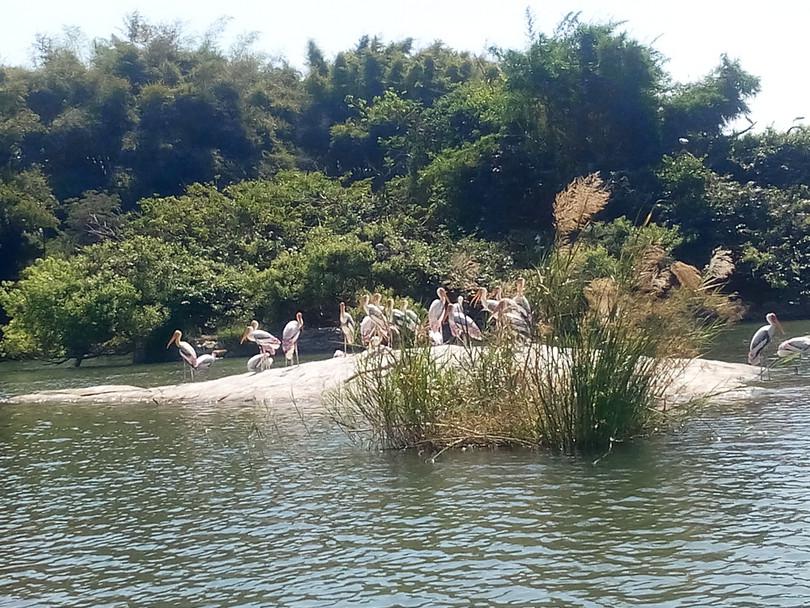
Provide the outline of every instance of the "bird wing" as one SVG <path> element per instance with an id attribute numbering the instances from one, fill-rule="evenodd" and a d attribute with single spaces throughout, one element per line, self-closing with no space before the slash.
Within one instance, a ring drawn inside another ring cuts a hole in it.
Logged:
<path id="1" fill-rule="evenodd" d="M 300 333 L 300 326 L 297 320 L 293 320 L 286 324 L 283 331 L 282 343 L 282 347 L 285 352 L 290 351 L 293 345 L 297 340 Z"/>
<path id="2" fill-rule="evenodd" d="M 770 340 L 769 326 L 763 326 L 758 329 L 753 336 L 750 344 L 749 351 L 754 352 L 760 350 L 766 346 Z"/>
<path id="3" fill-rule="evenodd" d="M 208 354 L 203 354 L 198 357 L 194 366 L 197 369 L 207 369 L 213 364 L 216 359 L 214 355 Z"/>
<path id="4" fill-rule="evenodd" d="M 346 312 L 343 317 L 341 321 L 342 325 L 344 325 L 350 327 L 353 332 L 355 326 L 355 322 L 353 318 L 350 313 Z"/>
<path id="5" fill-rule="evenodd" d="M 476 340 L 480 340 L 482 338 L 482 334 L 480 329 L 474 321 L 468 316 L 464 315 L 462 325 L 470 336 L 471 337 Z"/>
<path id="6" fill-rule="evenodd" d="M 757 330 L 752 338 L 748 355 L 748 360 L 750 364 L 754 364 L 759 361 L 760 356 L 762 352 L 771 340 L 770 330 L 770 326 L 763 326 Z"/>
<path id="7" fill-rule="evenodd" d="M 367 315 L 363 318 L 361 322 L 360 327 L 361 336 L 364 342 L 368 342 L 373 334 L 375 325 L 371 317 Z"/>
<path id="8" fill-rule="evenodd" d="M 187 341 L 181 341 L 177 344 L 182 358 L 192 366 L 196 368 L 197 362 L 197 355 L 195 349 Z"/>
<path id="9" fill-rule="evenodd" d="M 433 331 L 440 324 L 444 314 L 445 308 L 444 303 L 438 298 L 431 303 L 428 312 L 429 323 Z"/>
<path id="10" fill-rule="evenodd" d="M 274 350 L 281 346 L 282 342 L 281 340 L 269 332 L 262 330 L 253 331 L 253 339 L 259 346 L 268 347 L 272 350 Z"/>
<path id="11" fill-rule="evenodd" d="M 366 306 L 368 315 L 374 318 L 378 318 L 383 319 L 386 317 L 382 308 L 374 304 L 369 304 Z"/>

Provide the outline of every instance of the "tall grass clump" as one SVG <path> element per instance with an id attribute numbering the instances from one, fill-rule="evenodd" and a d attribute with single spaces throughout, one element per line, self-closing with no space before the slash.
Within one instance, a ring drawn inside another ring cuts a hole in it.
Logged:
<path id="1" fill-rule="evenodd" d="M 607 450 L 615 443 L 643 433 L 658 421 L 670 387 L 690 359 L 698 355 L 724 324 L 740 312 L 719 288 L 734 268 L 728 252 L 718 251 L 705 272 L 671 258 L 655 237 L 658 231 L 641 227 L 631 233 L 607 266 L 595 272 L 591 260 L 600 250 L 586 239 L 578 238 L 608 202 L 609 194 L 597 175 L 577 179 L 557 196 L 554 207 L 556 244 L 536 273 L 532 295 L 547 328 L 545 345 L 533 344 L 534 355 L 529 358 L 530 393 L 535 405 L 538 442 L 567 453 Z"/>
<path id="2" fill-rule="evenodd" d="M 435 357 L 427 340 L 418 335 L 408 336 L 401 350 L 394 351 L 386 347 L 377 347 L 356 357 L 356 372 L 346 383 L 328 395 L 333 417 L 349 434 L 385 449 L 398 449 L 411 447 L 432 446 L 437 443 L 436 424 L 443 420 L 455 402 L 454 388 L 458 371 L 450 362 Z"/>
<path id="3" fill-rule="evenodd" d="M 594 218 L 608 203 L 609 193 L 596 174 L 575 180 L 554 200 L 555 236 L 544 260 L 528 277 L 528 295 L 533 313 L 530 336 L 518 335 L 505 314 L 485 330 L 485 345 L 432 349 L 421 331 L 398 351 L 379 351 L 360 358 L 356 375 L 332 397 L 342 427 L 362 433 L 380 447 L 422 447 L 439 450 L 465 443 L 542 446 L 567 454 L 609 451 L 614 444 L 642 434 L 659 424 L 672 384 L 691 359 L 699 354 L 720 327 L 740 313 L 733 301 L 719 290 L 735 267 L 728 252 L 719 249 L 703 271 L 672 258 L 664 229 L 648 223 L 632 228 L 612 252 L 594 236 Z"/>

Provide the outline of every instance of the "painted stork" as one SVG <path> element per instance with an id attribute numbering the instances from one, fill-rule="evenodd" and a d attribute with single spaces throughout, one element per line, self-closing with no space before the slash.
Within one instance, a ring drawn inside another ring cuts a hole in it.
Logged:
<path id="1" fill-rule="evenodd" d="M 777 351 L 777 355 L 780 357 L 785 357 L 796 354 L 803 356 L 806 354 L 810 354 L 810 335 L 806 335 L 788 339 L 779 344 Z"/>
<path id="2" fill-rule="evenodd" d="M 344 302 L 340 302 L 339 307 L 339 317 L 340 325 L 344 340 L 344 352 L 347 352 L 347 345 L 353 345 L 355 340 L 355 323 L 353 317 L 346 310 L 346 306 Z"/>
<path id="3" fill-rule="evenodd" d="M 500 296 L 501 289 L 499 287 L 494 290 L 491 298 L 488 297 L 488 291 L 486 287 L 480 287 L 471 300 L 471 304 L 479 305 L 484 310 L 492 314 L 501 299 Z"/>
<path id="4" fill-rule="evenodd" d="M 465 314 L 463 306 L 464 301 L 462 296 L 458 296 L 456 303 L 451 306 L 449 313 L 448 319 L 450 330 L 454 337 L 466 343 L 468 338 L 478 341 L 482 340 L 483 337 L 480 329 L 474 321 L 470 317 Z"/>
<path id="5" fill-rule="evenodd" d="M 784 335 L 784 331 L 775 313 L 770 312 L 766 316 L 767 324 L 759 328 L 754 334 L 749 347 L 748 360 L 749 364 L 754 365 L 760 365 L 762 353 L 771 341 L 777 330 Z"/>
<path id="6" fill-rule="evenodd" d="M 274 360 L 269 352 L 262 351 L 248 360 L 247 365 L 248 371 L 256 373 L 267 369 L 272 365 Z"/>
<path id="7" fill-rule="evenodd" d="M 258 329 L 259 323 L 255 319 L 247 327 L 240 340 L 240 344 L 247 340 L 255 343 L 258 345 L 260 352 L 267 352 L 271 355 L 274 355 L 277 349 L 281 347 L 281 340 L 269 332 Z"/>
<path id="8" fill-rule="evenodd" d="M 215 350 L 210 354 L 197 355 L 195 350 L 191 344 L 182 340 L 182 332 L 176 329 L 166 346 L 167 349 L 173 344 L 177 346 L 180 354 L 184 362 L 184 371 L 187 364 L 193 381 L 195 371 L 203 371 L 208 370 L 217 359 L 217 355 L 226 351 L 222 350 Z"/>
<path id="9" fill-rule="evenodd" d="M 428 312 L 428 320 L 430 340 L 433 345 L 440 345 L 444 343 L 442 331 L 442 326 L 448 315 L 448 306 L 449 302 L 446 291 L 442 286 L 437 289 L 437 298 L 430 305 Z"/>
<path id="10" fill-rule="evenodd" d="M 300 362 L 298 356 L 298 341 L 304 324 L 303 317 L 301 312 L 297 312 L 295 319 L 287 323 L 283 329 L 282 340 L 282 346 L 288 366 L 294 359 L 296 364 Z"/>

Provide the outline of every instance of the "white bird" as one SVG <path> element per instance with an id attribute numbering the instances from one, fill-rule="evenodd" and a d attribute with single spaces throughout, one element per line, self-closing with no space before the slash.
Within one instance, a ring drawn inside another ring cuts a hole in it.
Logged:
<path id="1" fill-rule="evenodd" d="M 208 370 L 218 358 L 218 355 L 227 351 L 223 350 L 215 350 L 210 354 L 203 354 L 198 356 L 196 365 L 193 369 L 197 371 L 204 371 Z"/>
<path id="2" fill-rule="evenodd" d="M 527 320 L 523 310 L 508 299 L 502 299 L 498 304 L 491 316 L 499 327 L 512 329 L 521 338 L 526 340 L 531 338 L 531 327 Z"/>
<path id="3" fill-rule="evenodd" d="M 440 345 L 444 343 L 444 339 L 442 333 L 442 326 L 448 314 L 447 308 L 448 306 L 448 300 L 445 288 L 439 287 L 437 290 L 437 299 L 433 300 L 428 310 L 428 322 L 430 339 L 433 345 Z"/>
<path id="4" fill-rule="evenodd" d="M 770 312 L 766 316 L 767 324 L 759 328 L 754 334 L 749 347 L 748 360 L 749 364 L 754 365 L 760 364 L 761 356 L 764 350 L 771 341 L 777 329 L 784 335 L 784 331 L 775 313 Z"/>
<path id="5" fill-rule="evenodd" d="M 532 322 L 532 309 L 528 299 L 524 296 L 525 282 L 525 278 L 519 277 L 516 283 L 516 294 L 513 299 L 517 306 L 522 310 L 528 324 L 531 326 Z"/>
<path id="6" fill-rule="evenodd" d="M 195 349 L 187 342 L 182 340 L 182 332 L 176 329 L 166 346 L 167 350 L 173 343 L 177 346 L 184 363 L 189 366 L 191 373 L 192 380 L 194 380 L 194 371 L 204 371 L 210 368 L 212 364 L 216 361 L 218 354 L 227 352 L 223 350 L 216 350 L 209 354 L 197 355 Z"/>
<path id="7" fill-rule="evenodd" d="M 270 353 L 263 351 L 248 359 L 247 366 L 248 371 L 255 372 L 259 372 L 267 369 L 272 365 L 274 360 Z"/>
<path id="8" fill-rule="evenodd" d="M 254 319 L 247 327 L 240 340 L 240 344 L 246 340 L 254 342 L 258 345 L 260 352 L 267 352 L 271 355 L 274 355 L 277 349 L 281 347 L 281 340 L 269 332 L 258 329 L 259 323 Z"/>
<path id="9" fill-rule="evenodd" d="M 374 319 L 380 320 L 381 322 L 386 323 L 386 319 L 385 312 L 381 306 L 377 303 L 372 302 L 370 294 L 365 294 L 361 302 L 361 306 L 366 314 Z M 380 294 L 375 294 L 375 300 L 381 298 Z"/>
<path id="10" fill-rule="evenodd" d="M 390 331 L 389 322 L 383 309 L 377 304 L 371 302 L 370 296 L 366 293 L 361 302 L 361 306 L 366 314 L 366 316 L 361 323 L 361 334 L 365 345 L 368 346 L 370 339 L 375 335 L 390 342 Z M 381 298 L 380 294 L 375 294 L 375 300 Z M 367 317 L 370 321 L 365 321 Z"/>
<path id="11" fill-rule="evenodd" d="M 181 340 L 182 336 L 182 332 L 176 329 L 166 346 L 167 350 L 173 343 L 177 346 L 184 363 L 188 365 L 192 371 L 192 379 L 193 377 L 193 371 L 197 363 L 197 355 L 195 349 L 188 342 Z"/>
<path id="12" fill-rule="evenodd" d="M 296 363 L 300 363 L 298 356 L 298 341 L 304 324 L 301 312 L 296 312 L 296 318 L 285 325 L 282 336 L 282 345 L 288 365 L 294 359 Z"/>
<path id="13" fill-rule="evenodd" d="M 365 315 L 360 324 L 360 332 L 362 344 L 367 348 L 368 348 L 374 336 L 379 337 L 380 332 L 382 331 L 380 326 L 373 318 L 368 315 Z"/>
<path id="14" fill-rule="evenodd" d="M 810 335 L 806 335 L 788 339 L 779 344 L 777 351 L 777 355 L 780 357 L 786 357 L 793 354 L 797 354 L 801 355 L 810 354 Z"/>
<path id="15" fill-rule="evenodd" d="M 449 313 L 448 319 L 450 330 L 454 337 L 461 340 L 466 343 L 467 337 L 477 341 L 482 340 L 482 334 L 480 329 L 471 317 L 466 315 L 463 308 L 463 296 L 458 296 L 456 303 L 451 306 Z"/>
<path id="16" fill-rule="evenodd" d="M 493 292 L 493 298 L 488 298 L 488 291 L 486 287 L 480 287 L 471 301 L 472 304 L 477 304 L 484 310 L 490 313 L 494 313 L 496 307 L 501 299 L 500 294 L 501 290 L 498 286 Z"/>
<path id="17" fill-rule="evenodd" d="M 353 317 L 346 310 L 346 306 L 344 302 L 340 302 L 339 307 L 339 318 L 341 330 L 344 338 L 344 354 L 347 350 L 347 345 L 353 345 L 355 340 L 355 323 Z"/>

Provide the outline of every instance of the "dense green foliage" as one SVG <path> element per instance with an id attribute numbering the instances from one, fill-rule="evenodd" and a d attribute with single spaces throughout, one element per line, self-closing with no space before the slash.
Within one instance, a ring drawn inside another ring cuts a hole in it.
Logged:
<path id="1" fill-rule="evenodd" d="M 725 252 L 718 252 L 703 272 L 672 258 L 672 247 L 681 240 L 671 231 L 652 225 L 633 227 L 626 222 L 592 223 L 592 216 L 602 211 L 609 197 L 598 177 L 591 176 L 576 180 L 554 201 L 555 239 L 545 258 L 530 275 L 529 294 L 537 324 L 530 321 L 522 305 L 501 300 L 485 329 L 485 348 L 454 346 L 433 348 L 424 332 L 405 336 L 404 349 L 372 348 L 357 360 L 357 373 L 329 394 L 332 417 L 353 437 L 381 448 L 443 450 L 460 445 L 542 446 L 566 454 L 609 452 L 615 444 L 649 432 L 665 423 L 667 400 L 686 401 L 682 389 L 677 395 L 672 386 L 689 360 L 672 355 L 692 356 L 702 349 L 721 324 L 736 316 L 736 305 L 719 290 L 733 267 Z M 530 335 L 521 335 L 508 314 L 523 319 Z M 621 239 L 601 239 L 596 236 L 624 232 Z"/>
<path id="2" fill-rule="evenodd" d="M 758 90 L 758 80 L 728 58 L 698 83 L 672 83 L 657 52 L 608 25 L 591 25 L 569 18 L 551 35 L 537 35 L 524 50 L 500 50 L 482 58 L 437 43 L 419 50 L 408 40 L 387 44 L 365 36 L 355 47 L 328 58 L 311 42 L 306 73 L 253 51 L 249 39 L 225 53 L 214 35 L 195 40 L 175 26 L 149 24 L 136 14 L 127 19 L 125 33 L 80 46 L 74 39 L 40 39 L 34 67 L 0 67 L 0 280 L 5 280 L 1 308 L 9 318 L 3 354 L 79 355 L 136 346 L 152 350 L 168 328 L 207 332 L 256 315 L 279 325 L 299 308 L 313 320 L 334 318 L 337 299 L 351 299 L 358 290 L 387 288 L 423 301 L 441 281 L 459 289 L 541 261 L 550 235 L 553 196 L 575 176 L 599 171 L 614 195 L 608 219 L 619 219 L 598 238 L 616 239 L 645 218 L 680 231 L 680 258 L 702 263 L 716 246 L 727 246 L 741 262 L 732 286 L 755 305 L 775 300 L 805 311 L 810 303 L 810 228 L 807 177 L 810 172 L 810 129 L 735 135 L 728 130 Z M 48 331 L 37 327 L 49 306 L 72 310 Z M 80 314 L 101 310 L 91 332 L 68 330 Z M 77 286 L 44 293 L 37 285 L 51 281 Z M 97 295 L 108 303 L 90 301 L 100 282 L 110 285 Z"/>

